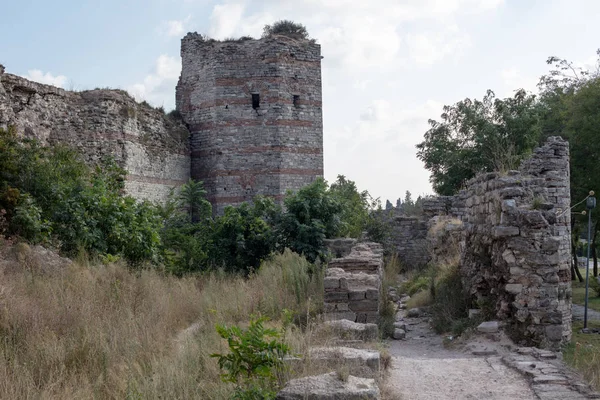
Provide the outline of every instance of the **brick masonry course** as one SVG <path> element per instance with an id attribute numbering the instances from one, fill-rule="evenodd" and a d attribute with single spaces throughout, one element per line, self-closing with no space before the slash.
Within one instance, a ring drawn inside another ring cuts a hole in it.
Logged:
<path id="1" fill-rule="evenodd" d="M 176 106 L 191 130 L 192 178 L 204 181 L 209 197 L 220 214 L 226 206 L 250 200 L 257 195 L 266 195 L 280 202 L 287 190 L 295 191 L 323 176 L 323 145 L 321 59 L 320 46 L 312 41 L 279 36 L 260 39 L 219 42 L 205 39 L 196 33 L 190 33 L 181 40 L 182 71 L 176 91 Z M 259 107 L 253 107 L 253 96 L 259 95 Z"/>

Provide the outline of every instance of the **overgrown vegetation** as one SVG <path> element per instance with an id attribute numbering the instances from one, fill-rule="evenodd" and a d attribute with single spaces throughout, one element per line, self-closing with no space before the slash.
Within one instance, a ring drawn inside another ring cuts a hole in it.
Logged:
<path id="1" fill-rule="evenodd" d="M 309 39 L 309 35 L 307 30 L 305 26 L 299 23 L 294 22 L 289 20 L 280 20 L 270 25 L 265 25 L 263 32 L 263 37 L 266 37 L 276 35 L 282 35 L 292 37 L 298 39 Z"/>
<path id="2" fill-rule="evenodd" d="M 589 384 L 591 384 L 596 390 L 600 390 L 600 335 L 596 334 L 588 334 L 580 333 L 583 325 L 580 321 L 573 324 L 573 337 L 571 343 L 564 348 L 563 353 L 565 362 L 580 372 Z M 588 325 L 591 328 L 600 328 L 600 324 L 593 322 Z"/>
<path id="3" fill-rule="evenodd" d="M 158 206 L 123 195 L 125 173 L 113 160 L 106 160 L 93 169 L 87 166 L 75 151 L 59 145 L 41 146 L 37 141 L 19 138 L 13 129 L 8 131 L 0 130 L 0 206 L 3 235 L 14 236 L 35 244 L 40 243 L 60 249 L 63 253 L 72 257 L 80 253 L 109 259 L 124 258 L 131 266 L 153 265 L 179 275 L 218 268 L 247 275 L 256 270 L 263 260 L 288 248 L 307 257 L 311 262 L 324 259 L 327 255 L 323 240 L 340 235 L 357 237 L 372 224 L 372 200 L 367 192 L 359 192 L 354 183 L 341 175 L 331 187 L 323 180 L 318 180 L 295 193 L 289 192 L 284 200 L 285 208 L 275 204 L 271 199 L 258 197 L 250 204 L 226 208 L 223 216 L 214 216 L 201 182 L 191 180 L 180 188 L 165 205 Z"/>
<path id="4" fill-rule="evenodd" d="M 152 205 L 146 202 L 137 202 L 131 197 L 122 195 L 124 171 L 108 158 L 94 169 L 88 167 L 74 150 L 58 145 L 44 147 L 34 140 L 18 138 L 14 130 L 0 130 L 0 209 L 4 210 L 8 226 L 6 234 L 19 236 L 33 243 L 44 243 L 57 246 L 69 256 L 84 250 L 91 253 L 121 255 L 134 265 L 145 261 L 158 262 L 160 248 L 159 230 L 162 223 Z"/>
<path id="5" fill-rule="evenodd" d="M 271 319 L 263 328 L 282 330 L 285 321 L 298 317 L 306 321 L 303 328 L 287 325 L 286 335 L 280 339 L 296 353 L 304 354 L 309 343 L 322 343 L 306 323 L 312 324 L 312 315 L 320 310 L 323 295 L 322 278 L 305 259 L 288 251 L 265 263 L 247 279 L 217 271 L 205 274 L 178 278 L 151 270 L 133 271 L 121 264 L 85 265 L 48 269 L 44 258 L 32 256 L 0 264 L 3 278 L 0 293 L 2 304 L 0 312 L 0 397 L 8 399 L 25 398 L 195 398 L 228 399 L 234 394 L 234 386 L 221 381 L 218 363 L 209 355 L 226 352 L 228 346 L 215 330 L 215 326 L 238 326 L 244 331 L 251 314 L 266 316 Z M 3 256 L 12 256 L 15 248 L 3 249 Z M 289 316 L 282 320 L 281 309 L 289 309 Z M 33 251 L 26 246 L 19 253 Z"/>

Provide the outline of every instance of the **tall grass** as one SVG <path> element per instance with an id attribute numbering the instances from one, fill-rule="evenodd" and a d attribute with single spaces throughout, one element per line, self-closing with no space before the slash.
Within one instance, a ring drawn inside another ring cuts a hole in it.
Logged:
<path id="1" fill-rule="evenodd" d="M 50 272 L 40 266 L 2 267 L 0 289 L 0 398 L 12 399 L 27 398 L 57 399 L 74 398 L 123 399 L 206 398 L 215 399 L 228 398 L 232 387 L 221 382 L 216 361 L 208 356 L 216 352 L 226 352 L 227 348 L 214 329 L 215 324 L 246 324 L 251 314 L 269 315 L 276 324 L 284 308 L 306 316 L 313 312 L 322 301 L 322 281 L 318 272 L 309 273 L 313 266 L 295 254 L 287 252 L 262 265 L 257 274 L 248 279 L 217 273 L 194 277 L 178 278 L 150 270 L 133 272 L 118 264 L 88 267 L 77 264 Z M 296 329 L 289 339 L 300 343 L 302 331 Z"/>
<path id="2" fill-rule="evenodd" d="M 600 390 L 600 335 L 596 334 L 585 334 L 580 332 L 583 326 L 581 322 L 573 323 L 573 335 L 571 343 L 563 349 L 563 354 L 565 362 L 577 370 L 583 375 L 587 382 L 593 386 L 596 390 Z M 596 323 L 592 322 L 588 327 L 595 328 L 600 328 L 600 323 Z"/>

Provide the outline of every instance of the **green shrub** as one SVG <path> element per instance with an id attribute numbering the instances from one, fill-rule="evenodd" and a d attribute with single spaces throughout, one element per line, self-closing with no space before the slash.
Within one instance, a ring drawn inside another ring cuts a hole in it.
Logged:
<path id="1" fill-rule="evenodd" d="M 266 25 L 263 29 L 263 38 L 274 35 L 282 35 L 291 37 L 299 39 L 310 39 L 306 28 L 304 25 L 288 20 L 281 20 L 276 22 L 272 25 Z"/>
<path id="2" fill-rule="evenodd" d="M 432 279 L 428 276 L 420 274 L 422 275 L 415 275 L 412 279 L 407 282 L 403 284 L 402 288 L 404 292 L 411 296 L 415 294 L 420 291 L 429 290 L 432 283 Z"/>
<path id="3" fill-rule="evenodd" d="M 324 244 L 324 239 L 336 236 L 341 226 L 340 214 L 342 210 L 342 206 L 328 189 L 327 183 L 322 178 L 294 193 L 289 190 L 284 201 L 286 211 L 277 218 L 277 229 L 280 235 L 280 249 L 287 248 L 305 256 L 311 262 L 325 259 L 327 254 Z"/>
<path id="4" fill-rule="evenodd" d="M 277 330 L 264 327 L 267 317 L 252 318 L 247 329 L 242 329 L 236 326 L 228 327 L 217 324 L 216 329 L 219 335 L 228 342 L 230 353 L 226 354 L 215 353 L 210 356 L 217 358 L 220 370 L 227 371 L 220 376 L 224 382 L 230 382 L 236 384 L 235 399 L 274 399 L 277 391 L 278 379 L 281 375 L 285 366 L 283 358 L 291 352 L 290 348 L 280 340 L 281 335 Z"/>
<path id="5" fill-rule="evenodd" d="M 238 272 L 242 272 L 246 275 L 259 267 L 261 262 L 265 259 L 275 250 L 276 240 L 273 228 L 267 221 L 268 216 L 275 208 L 274 202 L 267 198 L 256 198 L 253 204 L 245 203 L 237 207 L 226 207 L 224 215 L 214 220 L 211 233 L 212 244 L 210 250 L 211 259 L 215 262 L 222 265 L 226 270 Z"/>

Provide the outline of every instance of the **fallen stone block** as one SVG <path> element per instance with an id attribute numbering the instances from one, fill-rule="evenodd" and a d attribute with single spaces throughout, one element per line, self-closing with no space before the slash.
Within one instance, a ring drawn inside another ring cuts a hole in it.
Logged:
<path id="1" fill-rule="evenodd" d="M 499 331 L 499 322 L 497 321 L 485 321 L 480 324 L 477 328 L 478 332 L 485 333 L 495 333 Z"/>
<path id="2" fill-rule="evenodd" d="M 359 349 L 348 347 L 317 347 L 309 349 L 309 356 L 312 363 L 334 370 L 342 366 L 348 367 L 350 375 L 365 378 L 374 378 L 378 376 L 380 371 L 380 354 L 378 351 L 363 349 Z"/>
<path id="3" fill-rule="evenodd" d="M 406 338 L 406 331 L 403 329 L 396 328 L 395 330 L 394 328 L 393 339 L 397 340 L 401 340 Z"/>
<path id="4" fill-rule="evenodd" d="M 376 324 L 372 323 L 362 324 L 364 323 L 358 323 L 345 319 L 338 319 L 340 320 L 328 321 L 323 324 L 323 327 L 327 329 L 331 329 L 340 337 L 346 339 L 351 339 L 369 341 L 373 341 L 377 340 L 379 336 L 378 327 Z"/>
<path id="5" fill-rule="evenodd" d="M 285 388 L 278 393 L 276 399 L 281 400 L 375 400 L 380 399 L 380 392 L 374 379 L 354 377 L 350 375 L 347 380 L 340 380 L 336 372 L 332 372 L 327 374 L 296 379 L 289 381 Z"/>

